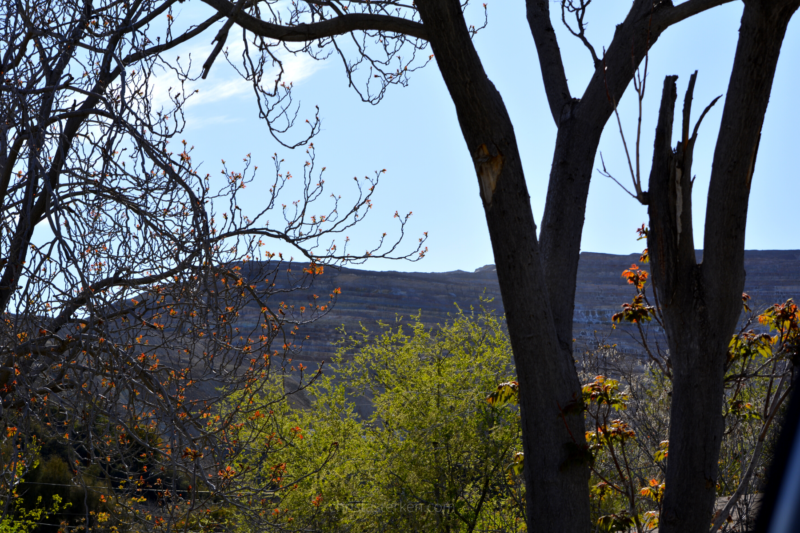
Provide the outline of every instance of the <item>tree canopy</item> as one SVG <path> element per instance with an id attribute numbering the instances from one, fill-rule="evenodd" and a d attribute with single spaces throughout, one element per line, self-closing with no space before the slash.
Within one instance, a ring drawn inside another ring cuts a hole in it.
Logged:
<path id="1" fill-rule="evenodd" d="M 243 462 L 251 466 L 253 479 L 272 479 L 277 487 L 285 482 L 278 478 L 301 479 L 273 501 L 262 502 L 261 511 L 283 527 L 305 527 L 320 531 L 482 531 L 489 529 L 517 531 L 524 527 L 524 494 L 521 477 L 511 469 L 521 446 L 518 411 L 486 402 L 487 394 L 496 387 L 498 379 L 512 379 L 511 349 L 501 319 L 489 313 L 457 313 L 449 323 L 429 329 L 415 316 L 405 324 L 384 324 L 381 332 L 373 336 L 366 329 L 343 338 L 331 371 L 304 390 L 313 402 L 308 409 L 275 408 L 268 416 L 282 422 L 275 439 L 287 440 L 280 453 L 265 461 L 258 444 L 248 437 L 252 433 L 263 434 L 268 418 L 248 419 L 241 429 L 241 442 L 254 442 L 253 450 Z"/>

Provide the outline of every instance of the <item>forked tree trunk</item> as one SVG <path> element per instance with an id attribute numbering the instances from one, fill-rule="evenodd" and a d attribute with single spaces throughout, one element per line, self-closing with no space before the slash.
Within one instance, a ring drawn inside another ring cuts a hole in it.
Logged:
<path id="1" fill-rule="evenodd" d="M 741 312 L 741 296 L 744 285 L 744 242 L 748 200 L 760 134 L 780 50 L 788 23 L 800 0 L 746 0 L 735 59 L 713 162 L 707 206 L 703 260 L 697 264 L 692 236 L 691 197 L 692 182 L 691 165 L 695 136 L 690 134 L 690 108 L 695 76 L 691 79 L 684 104 L 681 139 L 673 153 L 671 139 L 677 77 L 668 77 L 665 82 L 656 136 L 649 194 L 650 232 L 648 238 L 653 281 L 663 313 L 673 372 L 669 456 L 660 531 L 667 533 L 707 532 L 710 527 L 716 493 L 719 453 L 724 427 L 722 408 L 727 348 Z"/>
<path id="2" fill-rule="evenodd" d="M 550 305 L 531 206 L 513 127 L 501 97 L 486 75 L 469 35 L 458 0 L 425 0 L 417 3 L 420 15 L 429 32 L 431 45 L 443 77 L 454 102 L 463 135 L 475 165 L 495 259 L 519 383 L 528 515 L 539 531 L 589 532 L 588 468 L 580 455 L 585 443 L 583 415 L 575 406 L 580 397 L 580 387 L 572 359 L 560 349 Z"/>

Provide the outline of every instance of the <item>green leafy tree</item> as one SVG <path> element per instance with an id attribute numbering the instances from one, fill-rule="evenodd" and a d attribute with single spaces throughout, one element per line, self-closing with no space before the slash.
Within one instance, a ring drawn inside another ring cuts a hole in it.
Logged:
<path id="1" fill-rule="evenodd" d="M 522 448 L 518 410 L 486 402 L 487 393 L 494 389 L 499 376 L 512 377 L 511 350 L 502 320 L 490 313 L 468 314 L 461 312 L 451 322 L 435 330 L 426 329 L 417 315 L 408 325 L 383 325 L 384 331 L 374 339 L 364 330 L 343 340 L 334 362 L 335 374 L 322 376 L 305 390 L 314 401 L 308 410 L 293 410 L 281 403 L 281 413 L 270 407 L 263 418 L 247 420 L 241 428 L 241 439 L 248 442 L 250 433 L 264 434 L 264 426 L 282 420 L 276 432 L 253 448 L 250 467 L 254 483 L 271 483 L 275 489 L 275 499 L 263 503 L 262 516 L 285 526 L 292 524 L 323 531 L 480 531 L 489 529 L 524 530 L 524 496 L 520 469 L 513 468 L 516 453 Z M 273 451 L 269 462 L 259 462 L 264 447 L 281 447 L 280 453 Z M 282 485 L 282 476 L 295 480 L 288 486 Z"/>

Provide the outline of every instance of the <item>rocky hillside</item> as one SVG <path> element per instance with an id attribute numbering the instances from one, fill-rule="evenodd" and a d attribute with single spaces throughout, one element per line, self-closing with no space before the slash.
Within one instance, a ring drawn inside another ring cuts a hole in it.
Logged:
<path id="1" fill-rule="evenodd" d="M 473 272 L 417 273 L 385 272 L 349 269 L 334 270 L 326 269 L 308 293 L 328 294 L 333 288 L 341 288 L 341 293 L 333 310 L 321 319 L 303 328 L 302 333 L 309 336 L 300 359 L 313 364 L 330 358 L 335 350 L 334 342 L 341 337 L 337 330 L 343 325 L 348 332 L 356 331 L 362 325 L 377 332 L 377 321 L 393 322 L 396 317 L 406 317 L 421 312 L 423 322 L 431 326 L 442 323 L 457 310 L 456 305 L 466 310 L 480 307 L 482 297 L 494 300 L 483 305 L 502 313 L 502 304 L 494 266 L 488 265 Z M 574 333 L 579 350 L 592 345 L 596 336 L 617 344 L 623 351 L 633 354 L 640 352 L 629 327 L 611 328 L 611 316 L 620 310 L 621 304 L 632 299 L 634 291 L 621 276 L 622 271 L 638 260 L 638 254 L 618 255 L 583 253 L 580 261 L 574 321 Z M 746 290 L 752 298 L 754 309 L 760 309 L 770 304 L 800 297 L 800 251 L 747 251 L 745 262 L 747 275 Z M 291 298 L 300 301 L 309 295 L 295 294 Z"/>

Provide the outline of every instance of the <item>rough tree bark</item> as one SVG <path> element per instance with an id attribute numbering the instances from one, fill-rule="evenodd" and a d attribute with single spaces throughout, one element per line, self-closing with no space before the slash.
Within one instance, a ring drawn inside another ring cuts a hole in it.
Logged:
<path id="1" fill-rule="evenodd" d="M 559 349 L 536 237 L 536 229 L 513 127 L 500 95 L 488 78 L 474 48 L 458 1 L 432 2 L 419 3 L 420 15 L 431 36 L 430 43 L 455 106 L 463 135 L 475 165 L 497 268 L 519 380 L 525 459 L 528 516 L 535 518 L 536 527 L 544 531 L 589 531 L 588 470 L 582 465 L 569 466 L 566 443 L 585 443 L 582 411 L 566 409 L 580 397 L 580 385 L 571 358 L 558 357 Z"/>
<path id="2" fill-rule="evenodd" d="M 677 76 L 665 80 L 657 130 L 648 198 L 650 223 L 648 242 L 654 284 L 663 313 L 673 372 L 669 458 L 660 531 L 686 533 L 707 531 L 712 518 L 718 472 L 718 459 L 724 425 L 722 415 L 724 369 L 728 347 L 741 312 L 741 296 L 744 285 L 744 243 L 748 201 L 761 130 L 781 46 L 789 20 L 800 4 L 800 0 L 766 1 L 746 0 L 735 59 L 713 162 L 706 214 L 703 259 L 698 265 L 692 234 L 692 152 L 698 130 L 690 134 L 691 101 L 696 75 L 691 77 L 684 104 L 681 137 L 674 152 L 671 143 Z"/>

